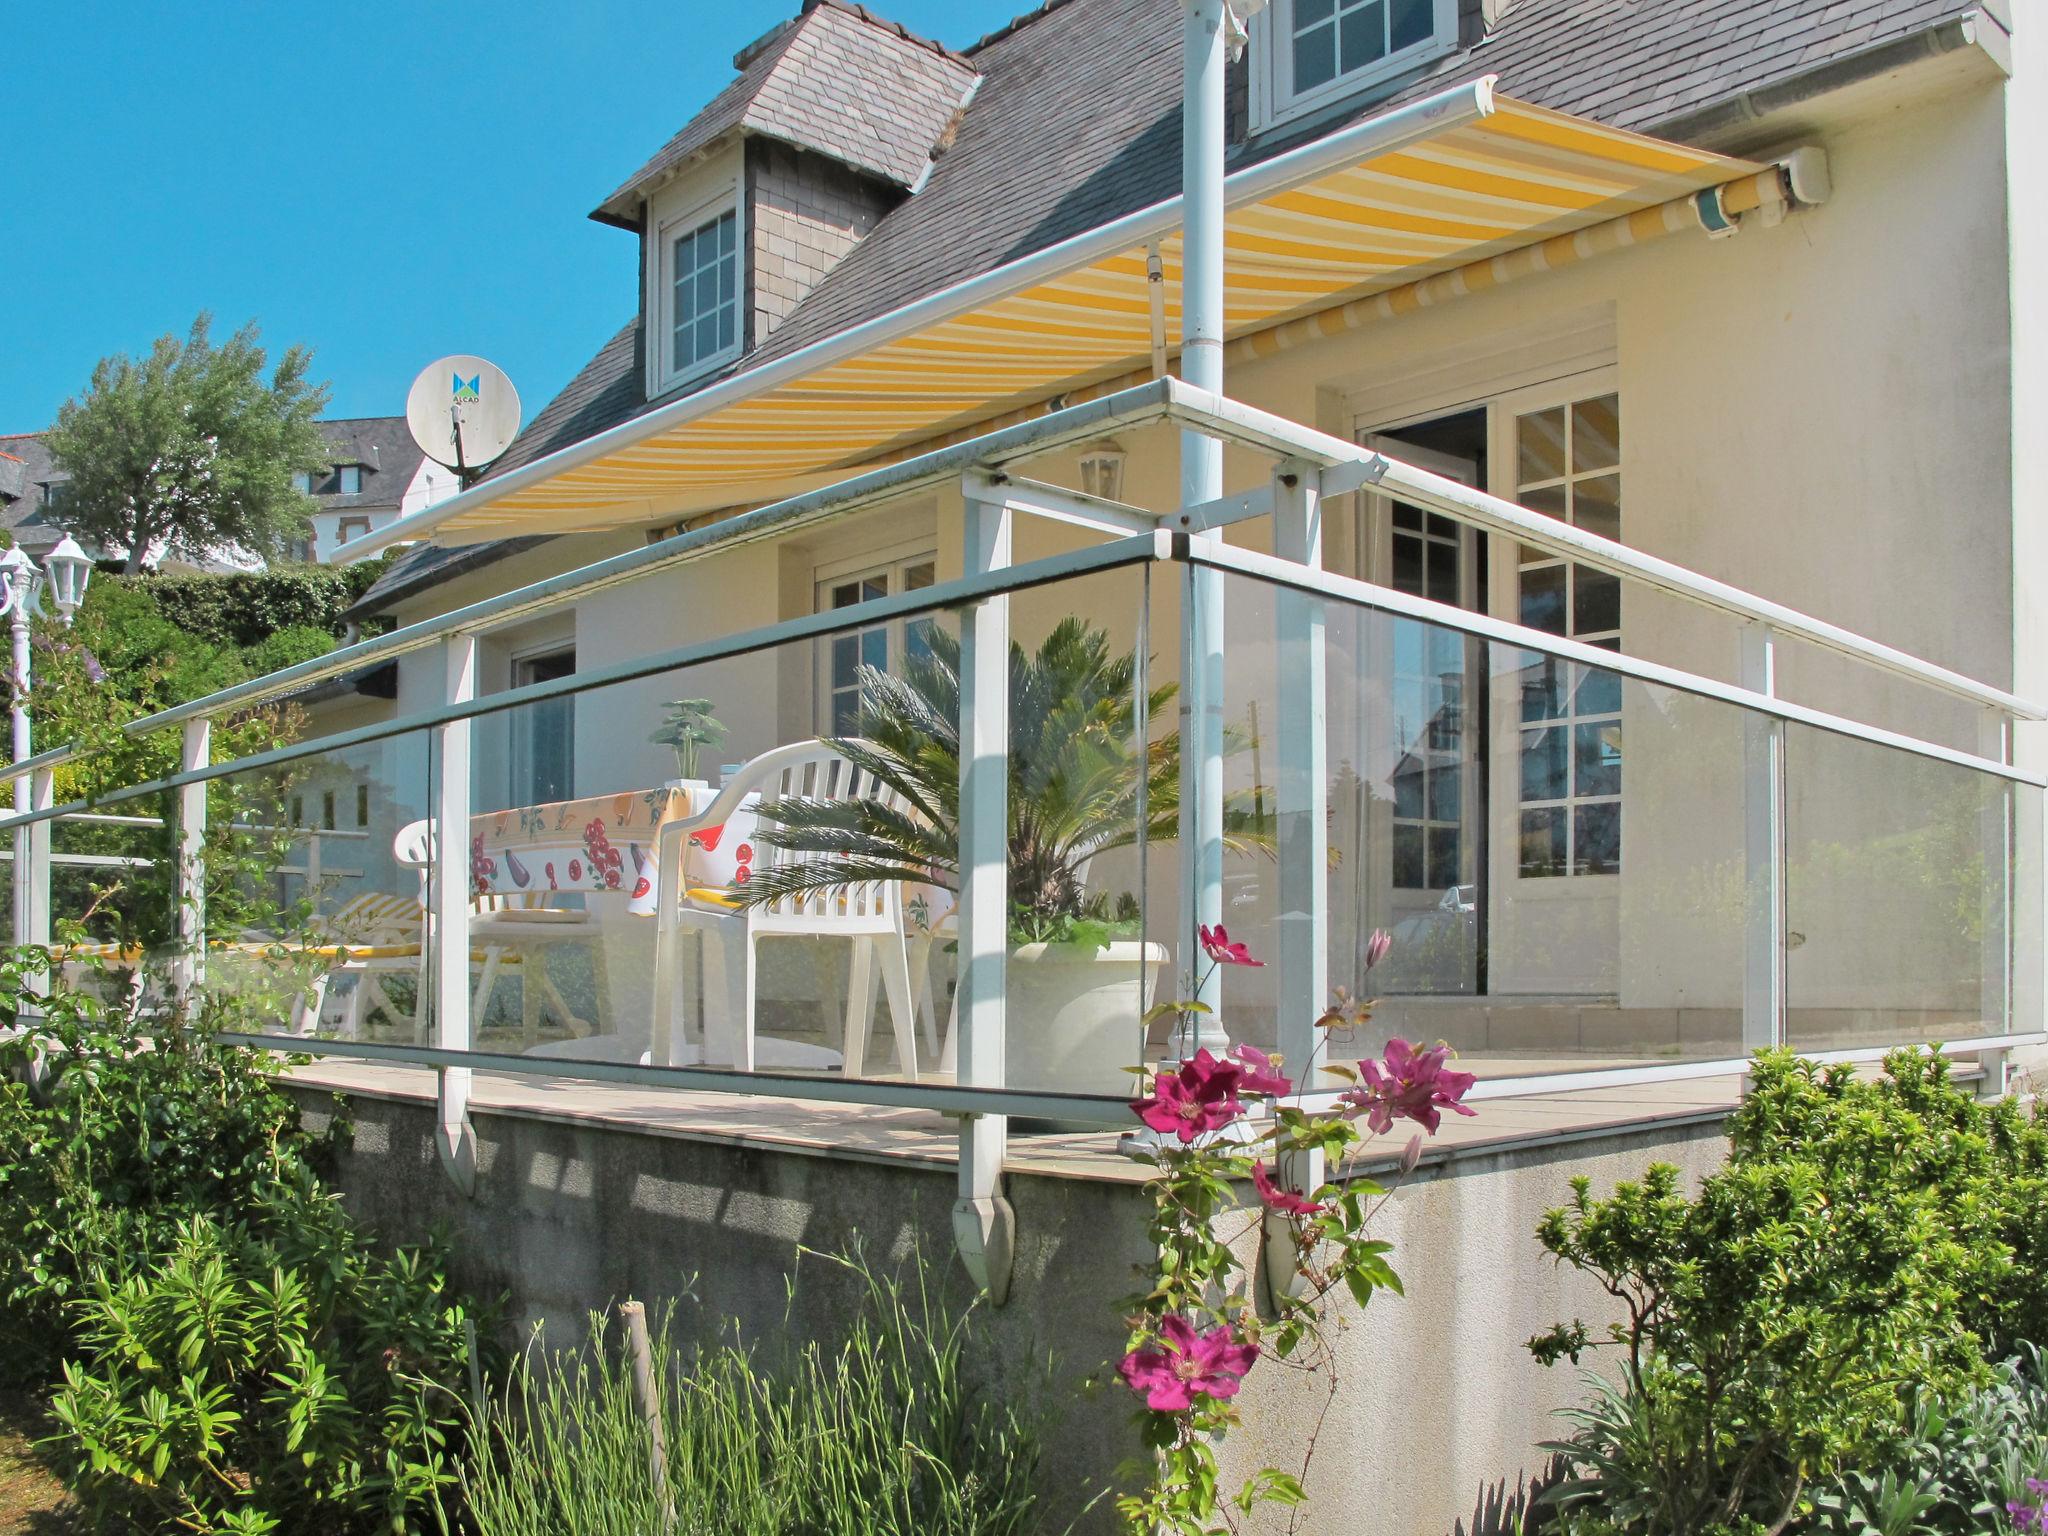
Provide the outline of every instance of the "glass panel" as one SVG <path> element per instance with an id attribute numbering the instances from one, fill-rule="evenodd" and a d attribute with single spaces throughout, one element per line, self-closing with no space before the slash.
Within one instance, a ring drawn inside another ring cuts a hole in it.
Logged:
<path id="1" fill-rule="evenodd" d="M 1573 407 L 1572 440 L 1573 469 L 1577 472 L 1615 467 L 1620 463 L 1620 431 L 1618 395 L 1611 394 L 1575 403 Z"/>
<path id="2" fill-rule="evenodd" d="M 1340 18 L 1341 40 L 1340 72 L 1349 73 L 1362 68 L 1383 57 L 1386 52 L 1386 15 L 1383 0 L 1373 0 L 1371 3 L 1346 12 Z"/>
<path id="3" fill-rule="evenodd" d="M 1546 727 L 1523 731 L 1521 738 L 1520 765 L 1520 794 L 1524 801 L 1558 800 L 1565 797 L 1568 789 L 1565 748 L 1567 738 L 1564 730 Z"/>
<path id="4" fill-rule="evenodd" d="M 1574 826 L 1573 868 L 1575 875 L 1614 874 L 1621 868 L 1620 832 L 1620 806 L 1616 804 L 1596 804 L 1576 807 Z"/>
<path id="5" fill-rule="evenodd" d="M 1532 878 L 1563 874 L 1566 860 L 1565 811 L 1560 807 L 1523 810 L 1520 817 L 1519 869 L 1523 878 Z"/>
<path id="6" fill-rule="evenodd" d="M 2011 824 L 2005 782 L 1972 770 L 1795 724 L 1786 726 L 1787 934 L 1788 1038 L 1798 1049 L 1818 1050 L 1958 1040 L 2001 1033 L 2005 1030 L 2004 976 L 2011 933 Z"/>
<path id="7" fill-rule="evenodd" d="M 1565 598 L 1566 569 L 1562 564 L 1522 571 L 1520 578 L 1520 622 L 1530 628 L 1561 635 L 1566 632 Z"/>
<path id="8" fill-rule="evenodd" d="M 1565 426 L 1566 409 L 1558 407 L 1519 417 L 1517 423 L 1518 460 L 1517 482 L 1522 485 L 1559 478 L 1566 473 Z"/>
<path id="9" fill-rule="evenodd" d="M 1307 91 L 1326 83 L 1336 76 L 1335 26 L 1331 22 L 1304 31 L 1298 31 L 1293 43 L 1293 88 L 1298 93 Z"/>
<path id="10" fill-rule="evenodd" d="M 1621 535 L 1620 486 L 1619 476 L 1603 475 L 1578 481 L 1573 488 L 1573 521 L 1579 527 L 1591 533 L 1619 541 Z M 1551 494 L 1538 492 L 1531 496 Z"/>
<path id="11" fill-rule="evenodd" d="M 1573 566 L 1573 609 L 1572 632 L 1575 636 L 1618 630 L 1621 626 L 1621 590 L 1619 577 L 1582 566 Z"/>
<path id="12" fill-rule="evenodd" d="M 1582 797 L 1616 795 L 1621 792 L 1622 726 L 1619 721 L 1581 723 L 1575 727 L 1573 794 Z"/>
<path id="13" fill-rule="evenodd" d="M 426 731 L 416 732 L 262 769 L 230 773 L 208 783 L 205 849 L 205 912 L 208 926 L 202 995 L 249 1031 L 411 1044 L 432 1043 L 427 977 L 431 946 L 424 902 L 431 857 L 428 833 L 431 743 Z M 362 824 L 326 827 L 325 808 L 329 801 L 362 809 Z"/>
<path id="14" fill-rule="evenodd" d="M 1398 52 L 1426 41 L 1433 35 L 1433 0 L 1392 0 L 1390 52 Z"/>

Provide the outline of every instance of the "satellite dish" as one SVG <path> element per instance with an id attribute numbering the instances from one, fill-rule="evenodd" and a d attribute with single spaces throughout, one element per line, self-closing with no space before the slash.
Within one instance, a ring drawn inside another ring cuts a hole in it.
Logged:
<path id="1" fill-rule="evenodd" d="M 408 394 L 406 416 L 410 434 L 428 457 L 458 473 L 465 485 L 510 446 L 521 424 L 518 394 L 504 372 L 487 360 L 464 353 L 436 359 L 417 376 Z"/>

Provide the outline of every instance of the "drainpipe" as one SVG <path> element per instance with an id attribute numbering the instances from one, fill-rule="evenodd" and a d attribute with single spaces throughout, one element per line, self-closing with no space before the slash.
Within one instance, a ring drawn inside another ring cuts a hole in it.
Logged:
<path id="1" fill-rule="evenodd" d="M 1220 572 L 1184 565 L 1179 836 L 1182 863 L 1176 940 L 1181 998 L 1197 998 L 1216 1011 L 1220 997 L 1214 966 L 1205 985 L 1196 929 L 1222 920 L 1223 583 Z M 1184 0 L 1183 194 L 1181 375 L 1185 382 L 1221 394 L 1223 387 L 1224 266 L 1224 89 L 1226 50 L 1232 25 L 1227 0 Z M 1223 495 L 1223 444 L 1204 432 L 1182 432 L 1180 503 L 1191 506 Z M 1219 1053 L 1228 1044 L 1217 1011 L 1197 1015 L 1194 1038 L 1175 1041 L 1175 1055 L 1191 1055 L 1198 1045 Z"/>

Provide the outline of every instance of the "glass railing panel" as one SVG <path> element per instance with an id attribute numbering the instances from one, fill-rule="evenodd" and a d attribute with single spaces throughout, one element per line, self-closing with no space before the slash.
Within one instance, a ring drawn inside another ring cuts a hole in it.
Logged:
<path id="1" fill-rule="evenodd" d="M 428 857 L 430 734 L 417 730 L 207 780 L 201 877 L 207 940 L 197 961 L 200 1006 L 225 1025 L 251 1032 L 417 1044 L 430 1041 L 431 990 L 425 982 L 431 928 L 423 904 Z"/>
<path id="2" fill-rule="evenodd" d="M 1323 602 L 1328 984 L 1353 999 L 1378 999 L 1369 1023 L 1341 1027 L 1329 1041 L 1333 1055 L 1373 1053 L 1391 1037 L 1450 1043 L 1484 1076 L 1507 1076 L 1740 1056 L 1745 917 L 1744 711 L 1725 702 L 1631 679 L 1599 664 L 1476 639 L 1456 628 L 1346 602 Z M 1226 815 L 1248 829 L 1274 826 L 1290 686 L 1300 685 L 1284 636 L 1288 595 L 1246 577 L 1228 582 Z M 1269 963 L 1280 955 L 1281 877 L 1271 836 L 1249 836 L 1227 855 L 1223 915 L 1230 937 Z M 1283 1034 L 1277 1014 L 1286 978 L 1271 965 L 1223 968 L 1223 1020 L 1230 1039 L 1270 1048 Z"/>
<path id="3" fill-rule="evenodd" d="M 1814 728 L 1789 724 L 1786 743 L 1786 951 L 1788 1040 L 1802 1050 L 1858 1049 L 2005 1034 L 2014 904 L 2015 790 L 1994 774 Z"/>
<path id="4" fill-rule="evenodd" d="M 1178 604 L 1186 597 L 1182 570 L 1135 567 L 1057 583 L 1015 595 L 1009 602 L 1012 640 L 1009 778 L 1010 915 L 1006 969 L 1006 1083 L 1015 1088 L 1128 1097 L 1136 1082 L 1129 1069 L 1166 1049 L 1166 1023 L 1144 1019 L 1150 1005 L 1174 994 L 1172 929 L 1181 867 L 1176 822 L 1184 739 Z M 943 978 L 958 958 L 941 942 L 933 971 Z"/>

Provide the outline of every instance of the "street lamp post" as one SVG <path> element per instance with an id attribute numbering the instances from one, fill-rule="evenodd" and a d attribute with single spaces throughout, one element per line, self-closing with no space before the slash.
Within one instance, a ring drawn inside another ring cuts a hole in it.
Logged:
<path id="1" fill-rule="evenodd" d="M 40 609 L 46 591 L 61 623 L 68 629 L 83 600 L 93 562 L 68 534 L 46 556 L 41 571 L 17 546 L 0 555 L 0 613 L 9 617 L 12 643 L 11 759 L 17 766 L 33 755 L 29 707 L 32 678 L 30 625 Z M 39 942 L 43 936 L 29 933 L 30 894 L 37 871 L 31 869 L 31 831 L 21 826 L 15 830 L 14 931 L 16 942 Z M 16 771 L 12 802 L 17 815 L 32 808 L 32 775 Z"/>

